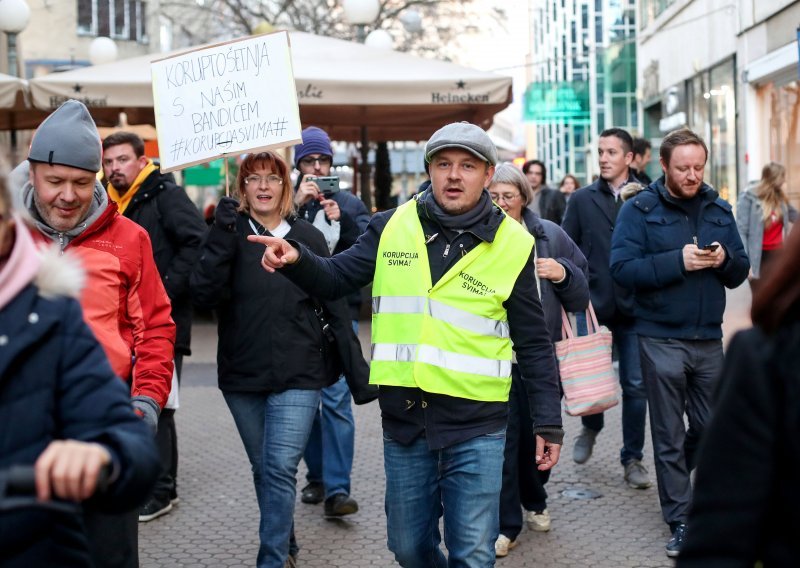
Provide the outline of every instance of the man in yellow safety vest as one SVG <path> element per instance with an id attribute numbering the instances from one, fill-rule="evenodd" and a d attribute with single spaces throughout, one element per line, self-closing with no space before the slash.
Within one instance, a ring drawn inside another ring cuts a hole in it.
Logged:
<path id="1" fill-rule="evenodd" d="M 498 158 L 496 148 L 482 128 L 464 122 L 450 124 L 435 132 L 425 147 L 425 159 L 430 165 L 431 187 L 400 207 L 375 215 L 357 244 L 329 259 L 320 258 L 298 243 L 270 237 L 248 237 L 267 246 L 261 264 L 268 272 L 278 269 L 299 286 L 322 297 L 340 297 L 373 281 L 372 349 L 370 382 L 379 385 L 384 435 L 388 545 L 401 567 L 445 567 L 449 563 L 440 549 L 439 520 L 443 515 L 450 565 L 481 567 L 494 565 L 494 545 L 499 529 L 498 515 L 512 358 L 515 353 L 527 387 L 537 444 L 536 459 L 539 470 L 550 469 L 557 463 L 563 438 L 557 368 L 536 287 L 532 236 L 492 202 L 486 189 Z"/>

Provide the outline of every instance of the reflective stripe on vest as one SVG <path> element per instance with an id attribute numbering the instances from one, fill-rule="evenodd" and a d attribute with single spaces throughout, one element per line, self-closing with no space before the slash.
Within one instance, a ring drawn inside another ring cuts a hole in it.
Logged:
<path id="1" fill-rule="evenodd" d="M 409 296 L 384 296 L 373 298 L 372 305 L 373 314 L 384 313 L 416 313 L 421 314 L 426 313 L 432 317 L 448 323 L 454 326 L 466 329 L 482 335 L 502 337 L 509 337 L 509 330 L 507 321 L 502 321 L 485 318 L 431 299 L 426 302 L 426 298 Z"/>
<path id="2" fill-rule="evenodd" d="M 432 285 L 424 234 L 416 210 L 416 202 L 412 201 L 398 208 L 381 234 L 373 286 L 373 309 L 371 383 L 382 385 L 418 387 L 425 391 L 484 401 L 506 401 L 510 385 L 512 350 L 504 305 L 533 248 L 533 237 L 520 225 L 504 218 L 492 243 L 481 243 L 458 261 L 436 284 Z"/>

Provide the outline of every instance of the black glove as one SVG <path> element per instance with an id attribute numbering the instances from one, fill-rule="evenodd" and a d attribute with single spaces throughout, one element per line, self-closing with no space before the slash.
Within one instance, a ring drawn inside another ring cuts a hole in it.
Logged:
<path id="1" fill-rule="evenodd" d="M 239 202 L 235 199 L 230 197 L 222 197 L 216 207 L 215 212 L 215 224 L 222 229 L 231 232 L 235 231 L 236 220 L 238 215 L 237 210 L 239 206 Z"/>

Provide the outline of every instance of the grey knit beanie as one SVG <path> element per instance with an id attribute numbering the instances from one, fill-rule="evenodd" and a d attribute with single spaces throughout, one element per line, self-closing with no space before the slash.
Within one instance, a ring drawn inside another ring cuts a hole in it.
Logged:
<path id="1" fill-rule="evenodd" d="M 68 100 L 46 118 L 36 130 L 31 145 L 28 159 L 32 161 L 73 167 L 97 173 L 101 167 L 101 140 L 94 121 L 85 105 L 77 100 Z"/>

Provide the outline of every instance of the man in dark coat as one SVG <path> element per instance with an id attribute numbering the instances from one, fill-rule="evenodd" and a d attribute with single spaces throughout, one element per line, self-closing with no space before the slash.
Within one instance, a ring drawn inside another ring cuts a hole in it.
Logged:
<path id="1" fill-rule="evenodd" d="M 689 129 L 682 129 L 667 134 L 660 148 L 660 162 L 665 175 L 625 203 L 619 215 L 619 222 L 612 238 L 611 273 L 617 283 L 634 292 L 635 331 L 638 335 L 642 370 L 647 390 L 655 463 L 662 514 L 673 534 L 665 550 L 669 557 L 678 556 L 684 543 L 692 493 L 690 474 L 695 464 L 697 447 L 710 416 L 712 393 L 723 365 L 722 331 L 721 327 L 726 300 L 726 288 L 735 288 L 746 279 L 750 266 L 731 211 L 732 207 L 702 180 L 709 151 L 702 139 Z"/>
<path id="2" fill-rule="evenodd" d="M 315 504 L 325 500 L 325 516 L 340 517 L 358 511 L 358 504 L 351 494 L 351 474 L 355 445 L 355 424 L 350 403 L 351 395 L 343 376 L 339 381 L 323 389 L 321 407 L 316 416 L 304 456 L 308 469 L 307 484 L 302 490 L 301 499 L 304 503 Z M 322 192 L 314 178 L 330 176 L 333 162 L 333 150 L 329 136 L 323 129 L 312 126 L 302 130 L 302 143 L 295 146 L 294 153 L 295 165 L 299 172 L 298 181 L 294 197 L 299 217 L 308 221 L 323 232 L 328 240 L 332 255 L 349 249 L 366 229 L 370 219 L 364 203 L 348 191 Z M 361 290 L 347 295 L 354 332 L 358 332 L 358 321 L 361 304 Z M 330 236 L 331 223 L 338 223 L 339 231 L 334 238 Z"/>
<path id="3" fill-rule="evenodd" d="M 598 143 L 600 177 L 593 183 L 575 192 L 570 199 L 562 227 L 579 247 L 589 261 L 589 283 L 592 303 L 600 323 L 612 331 L 615 349 L 619 358 L 619 377 L 622 390 L 622 418 L 623 446 L 620 453 L 626 483 L 632 488 L 645 489 L 652 485 L 646 470 L 642 464 L 647 404 L 646 393 L 642 378 L 638 342 L 633 326 L 631 292 L 615 285 L 609 272 L 609 264 L 612 233 L 615 229 L 617 215 L 623 203 L 620 193 L 623 186 L 635 179 L 629 167 L 633 156 L 631 136 L 623 129 L 613 128 L 601 132 Z M 584 463 L 590 458 L 596 437 L 604 425 L 604 414 L 581 417 L 583 428 L 575 440 L 572 457 L 576 463 Z"/>
<path id="4" fill-rule="evenodd" d="M 180 379 L 183 355 L 190 355 L 192 307 L 188 292 L 189 274 L 197 258 L 206 226 L 199 211 L 181 187 L 175 184 L 172 176 L 161 173 L 157 165 L 144 154 L 144 142 L 138 135 L 128 132 L 116 132 L 103 141 L 103 171 L 108 183 L 107 190 L 111 199 L 117 203 L 120 213 L 136 222 L 148 232 L 152 244 L 155 261 L 172 305 L 171 316 L 176 325 L 175 361 L 176 379 Z M 141 508 L 139 520 L 145 522 L 169 512 L 177 499 L 177 438 L 174 418 L 177 392 L 173 392 L 171 399 L 159 416 L 157 441 L 162 461 L 163 470 L 151 499 Z M 177 391 L 177 385 L 173 385 L 173 391 Z"/>
<path id="5" fill-rule="evenodd" d="M 529 160 L 523 164 L 522 171 L 526 176 L 534 197 L 530 201 L 528 208 L 542 218 L 560 225 L 564 215 L 567 201 L 565 195 L 559 191 L 546 186 L 547 174 L 546 166 L 539 160 Z"/>

